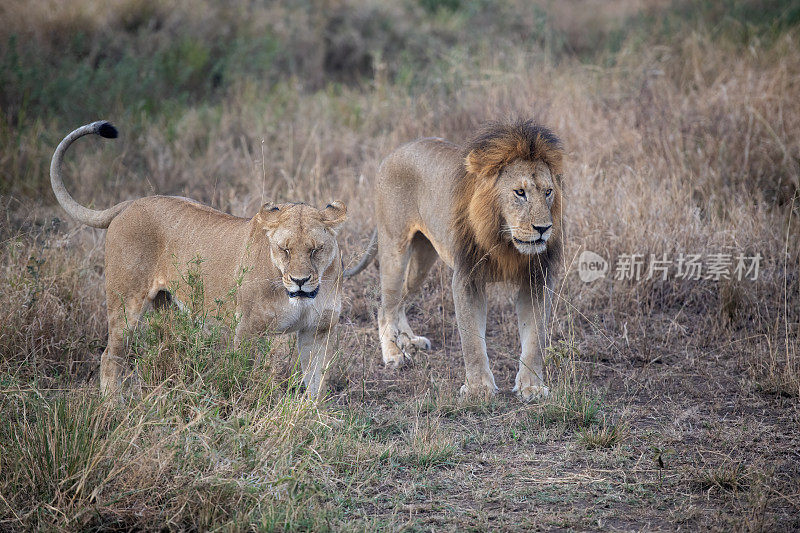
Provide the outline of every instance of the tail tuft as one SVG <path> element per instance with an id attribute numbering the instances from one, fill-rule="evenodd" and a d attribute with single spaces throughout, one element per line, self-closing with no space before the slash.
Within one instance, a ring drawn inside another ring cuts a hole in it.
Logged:
<path id="1" fill-rule="evenodd" d="M 102 122 L 97 128 L 97 134 L 105 138 L 118 138 L 118 132 L 116 128 L 112 124 L 108 122 Z"/>

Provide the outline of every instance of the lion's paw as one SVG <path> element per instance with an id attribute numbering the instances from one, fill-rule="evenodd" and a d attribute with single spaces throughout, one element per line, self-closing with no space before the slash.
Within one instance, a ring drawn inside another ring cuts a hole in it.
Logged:
<path id="1" fill-rule="evenodd" d="M 521 401 L 528 402 L 543 400 L 549 396 L 549 389 L 544 385 L 526 385 L 528 386 L 521 387 L 515 386 L 513 390 Z"/>
<path id="2" fill-rule="evenodd" d="M 384 354 L 383 359 L 384 364 L 387 369 L 394 370 L 399 368 L 405 364 L 406 358 L 404 354 L 398 350 L 397 353 Z"/>
<path id="3" fill-rule="evenodd" d="M 460 396 L 463 398 L 475 398 L 490 399 L 495 397 L 498 391 L 498 389 L 494 383 L 485 382 L 480 384 L 480 382 L 475 384 L 467 383 L 463 384 L 460 390 Z"/>
<path id="4" fill-rule="evenodd" d="M 428 350 L 431 346 L 429 339 L 404 332 L 398 333 L 394 341 L 396 345 L 403 353 L 407 353 L 412 350 Z"/>
<path id="5" fill-rule="evenodd" d="M 412 360 L 407 351 L 402 349 L 396 344 L 393 342 L 389 342 L 384 348 L 382 352 L 383 361 L 386 368 L 392 370 L 397 369 L 412 361 Z"/>
<path id="6" fill-rule="evenodd" d="M 416 349 L 421 350 L 430 350 L 431 346 L 431 342 L 428 338 L 421 336 L 410 336 L 408 342 L 410 346 Z"/>

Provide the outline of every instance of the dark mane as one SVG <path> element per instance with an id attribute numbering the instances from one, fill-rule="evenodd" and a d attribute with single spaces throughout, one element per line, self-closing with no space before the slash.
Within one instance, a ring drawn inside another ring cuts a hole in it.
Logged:
<path id="1" fill-rule="evenodd" d="M 454 208 L 455 230 L 458 237 L 460 256 L 458 260 L 463 266 L 473 265 L 472 275 L 493 281 L 509 281 L 531 276 L 541 280 L 554 269 L 562 253 L 561 211 L 562 207 L 561 184 L 563 169 L 563 148 L 560 140 L 551 130 L 530 120 L 511 122 L 492 122 L 483 127 L 462 149 L 463 162 L 462 175 L 456 185 Z M 516 160 L 546 163 L 555 179 L 557 193 L 551 209 L 554 227 L 546 252 L 533 256 L 520 253 L 510 240 L 502 238 L 500 229 L 503 223 L 496 186 L 497 177 L 501 169 Z"/>
<path id="2" fill-rule="evenodd" d="M 503 167 L 516 160 L 541 161 L 548 165 L 554 176 L 562 173 L 563 148 L 560 140 L 550 129 L 531 120 L 520 120 L 512 123 L 492 122 L 483 126 L 475 136 L 464 145 L 462 152 L 468 171 L 483 177 L 498 173 Z"/>

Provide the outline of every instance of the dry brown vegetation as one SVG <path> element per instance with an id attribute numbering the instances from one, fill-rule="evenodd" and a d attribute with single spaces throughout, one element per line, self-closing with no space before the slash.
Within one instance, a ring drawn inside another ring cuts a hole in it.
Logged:
<path id="1" fill-rule="evenodd" d="M 0 242 L 0 530 L 169 528 L 178 529 L 438 530 L 623 529 L 800 530 L 800 72 L 797 2 L 700 2 L 644 1 L 507 2 L 498 7 L 476 0 L 257 5 L 186 0 L 169 10 L 147 0 L 80 2 L 9 2 L 0 7 Z M 46 170 L 57 140 L 88 120 L 111 119 L 123 133 L 117 141 L 82 140 L 67 160 L 68 188 L 81 202 L 98 206 L 153 193 L 186 195 L 238 215 L 252 215 L 265 200 L 345 201 L 351 216 L 339 239 L 351 262 L 361 254 L 372 228 L 371 182 L 382 157 L 403 141 L 436 135 L 463 142 L 483 121 L 509 116 L 534 117 L 560 134 L 567 148 L 565 265 L 556 299 L 547 369 L 553 396 L 542 404 L 522 405 L 510 393 L 518 348 L 513 307 L 500 286 L 492 294 L 487 342 L 502 395 L 489 403 L 458 400 L 463 371 L 446 267 L 437 266 L 409 314 L 415 331 L 432 339 L 433 349 L 396 374 L 381 369 L 376 323 L 378 280 L 375 266 L 347 282 L 344 315 L 336 332 L 338 360 L 329 401 L 322 408 L 306 402 L 294 383 L 292 339 L 270 336 L 244 354 L 231 350 L 222 332 L 202 327 L 202 316 L 153 316 L 132 344 L 144 383 L 140 399 L 121 407 L 99 399 L 95 375 L 106 332 L 102 284 L 103 232 L 79 226 L 64 215 L 49 192 Z M 576 261 L 582 250 L 595 251 L 613 263 L 624 254 L 762 254 L 757 280 L 624 280 L 580 281 Z"/>

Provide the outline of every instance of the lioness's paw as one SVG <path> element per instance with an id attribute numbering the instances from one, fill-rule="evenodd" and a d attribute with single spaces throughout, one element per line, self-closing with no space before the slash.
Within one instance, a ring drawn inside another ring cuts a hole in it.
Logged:
<path id="1" fill-rule="evenodd" d="M 522 402 L 529 402 L 543 400 L 549 396 L 549 388 L 543 385 L 529 385 L 522 387 L 514 387 L 513 391 Z"/>

